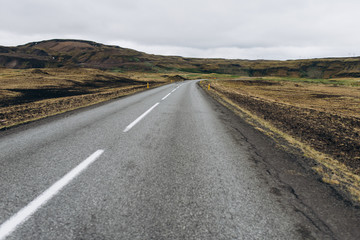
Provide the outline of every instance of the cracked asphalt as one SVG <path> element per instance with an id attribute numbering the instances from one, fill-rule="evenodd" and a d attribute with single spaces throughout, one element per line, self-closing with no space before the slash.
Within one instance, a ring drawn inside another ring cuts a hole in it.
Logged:
<path id="1" fill-rule="evenodd" d="M 105 150 L 99 158 L 8 235 L 6 239 L 360 239 L 360 210 L 347 202 L 329 186 L 320 182 L 307 166 L 304 159 L 277 148 L 276 144 L 212 99 L 197 86 L 195 80 L 168 85 L 92 107 L 36 122 L 3 132 L 0 136 L 0 225 L 6 221 L 98 149 Z M 128 131 L 124 132 L 124 128 L 153 106 L 152 110 Z"/>

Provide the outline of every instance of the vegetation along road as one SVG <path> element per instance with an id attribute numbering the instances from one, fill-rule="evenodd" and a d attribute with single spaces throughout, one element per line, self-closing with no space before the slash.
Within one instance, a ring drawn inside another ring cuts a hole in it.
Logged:
<path id="1" fill-rule="evenodd" d="M 166 85 L 83 110 L 75 111 L 1 132 L 0 139 L 0 239 L 315 239 L 360 239 L 360 210 L 344 201 L 327 185 L 319 181 L 305 165 L 302 158 L 282 150 L 269 138 L 242 120 L 210 97 L 193 80 Z"/>

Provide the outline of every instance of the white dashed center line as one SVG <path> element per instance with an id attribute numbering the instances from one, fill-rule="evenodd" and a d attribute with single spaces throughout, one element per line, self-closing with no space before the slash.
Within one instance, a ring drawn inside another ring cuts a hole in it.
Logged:
<path id="1" fill-rule="evenodd" d="M 159 102 L 158 102 L 140 116 L 126 127 L 123 132 L 127 132 L 132 128 L 139 122 L 148 114 L 156 107 L 159 105 Z"/>
<path id="2" fill-rule="evenodd" d="M 164 98 L 163 96 L 162 100 L 164 100 L 172 93 L 167 94 Z"/>
<path id="3" fill-rule="evenodd" d="M 23 208 L 0 226 L 0 240 L 4 239 L 9 235 L 19 226 L 32 216 L 36 211 L 44 205 L 52 198 L 63 188 L 69 183 L 76 177 L 99 157 L 105 150 L 98 150 L 90 156 L 73 169 L 41 194 L 26 206 Z"/>
<path id="4" fill-rule="evenodd" d="M 125 133 L 132 129 L 137 123 L 138 123 L 147 115 L 155 108 L 161 103 L 159 102 L 158 102 L 155 104 L 149 109 L 141 115 L 135 120 L 126 127 L 123 131 Z M 174 89 L 160 100 L 164 100 L 171 95 L 171 93 L 175 92 L 182 84 L 180 85 Z"/>

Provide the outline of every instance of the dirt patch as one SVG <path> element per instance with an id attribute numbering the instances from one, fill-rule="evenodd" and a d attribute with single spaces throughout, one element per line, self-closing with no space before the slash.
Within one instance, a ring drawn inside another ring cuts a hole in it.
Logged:
<path id="1" fill-rule="evenodd" d="M 341 97 L 341 95 L 337 95 L 325 94 L 312 94 L 311 96 L 315 98 L 334 98 Z"/>
<path id="2" fill-rule="evenodd" d="M 31 73 L 36 74 L 40 74 L 49 75 L 49 73 L 43 70 L 39 69 L 35 69 L 31 71 Z"/>
<path id="3" fill-rule="evenodd" d="M 241 84 L 253 86 L 268 86 L 281 85 L 281 83 L 277 82 L 268 81 L 264 80 L 241 80 Z"/>
<path id="4" fill-rule="evenodd" d="M 20 93 L 20 95 L 19 96 L 7 99 L 0 102 L 0 107 L 4 107 L 9 106 L 16 105 L 33 102 L 45 99 L 59 98 L 61 97 L 74 96 L 79 95 L 88 94 L 91 92 L 85 91 L 77 90 L 66 88 L 62 89 L 52 88 L 48 88 L 44 89 L 7 89 L 14 92 Z"/>
<path id="5" fill-rule="evenodd" d="M 165 75 L 162 77 L 166 77 L 168 80 L 173 81 L 183 81 L 187 79 L 179 75 L 169 76 L 170 75 Z"/>

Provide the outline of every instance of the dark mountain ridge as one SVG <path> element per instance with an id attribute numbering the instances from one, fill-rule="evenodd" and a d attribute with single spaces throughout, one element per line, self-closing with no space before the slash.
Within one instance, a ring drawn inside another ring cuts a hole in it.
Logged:
<path id="1" fill-rule="evenodd" d="M 291 77 L 325 78 L 342 77 L 360 77 L 360 57 L 348 58 L 335 58 L 313 59 L 280 61 L 272 60 L 238 60 L 216 59 L 187 58 L 176 56 L 164 56 L 149 54 L 130 49 L 106 45 L 90 41 L 65 39 L 49 40 L 29 43 L 15 47 L 8 47 L 0 46 L 0 67 L 11 68 L 41 68 L 68 67 L 72 68 L 76 67 L 93 68 L 108 70 L 129 71 L 157 72 L 174 71 L 205 73 L 222 73 L 249 76 L 268 76 Z"/>

